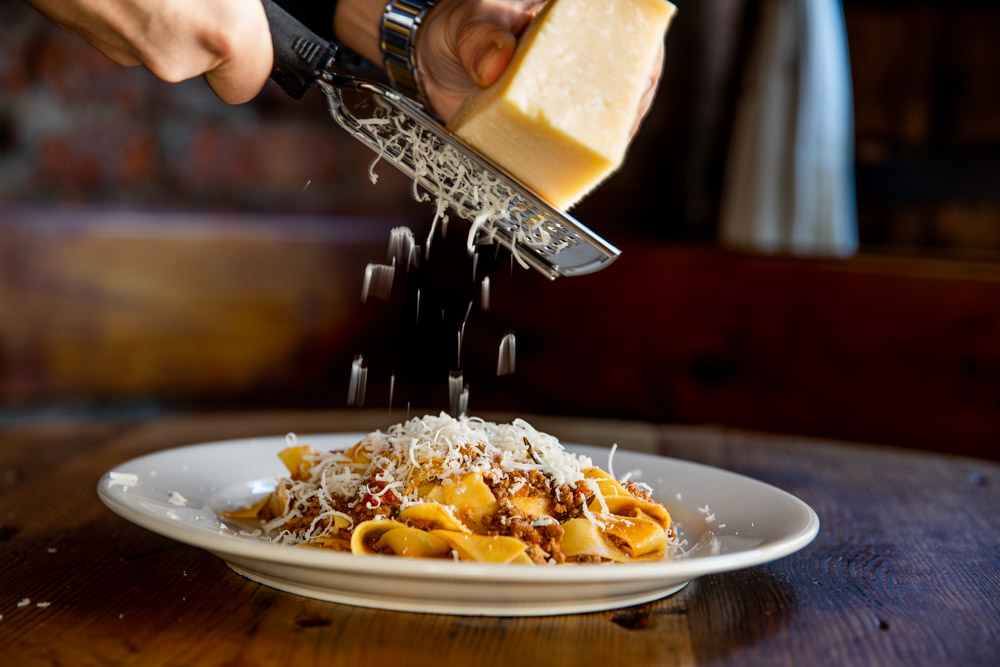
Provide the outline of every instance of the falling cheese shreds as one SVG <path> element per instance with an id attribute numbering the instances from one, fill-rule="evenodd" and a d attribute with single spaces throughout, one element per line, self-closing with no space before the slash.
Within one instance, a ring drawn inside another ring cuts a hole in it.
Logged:
<path id="1" fill-rule="evenodd" d="M 41 609 L 48 608 L 51 604 L 51 602 L 45 601 L 43 602 L 38 602 L 36 605 L 37 608 L 43 608 Z"/>
<path id="2" fill-rule="evenodd" d="M 522 267 L 528 266 L 513 247 L 518 244 L 535 247 L 545 247 L 554 253 L 569 244 L 563 240 L 553 241 L 551 230 L 551 221 L 495 174 L 482 169 L 469 157 L 417 124 L 406 114 L 391 108 L 385 102 L 377 101 L 376 117 L 361 121 L 366 135 L 377 147 L 376 156 L 369 168 L 369 176 L 373 184 L 377 182 L 376 165 L 384 158 L 410 166 L 413 176 L 412 197 L 419 202 L 431 202 L 431 196 L 421 190 L 421 186 L 433 192 L 435 214 L 424 253 L 429 256 L 431 240 L 440 221 L 443 230 L 449 220 L 444 211 L 449 207 L 461 217 L 471 222 L 466 245 L 470 256 L 474 253 L 474 244 L 495 242 L 498 234 L 508 235 L 513 256 Z"/>
<path id="3" fill-rule="evenodd" d="M 364 404 L 366 391 L 367 375 L 368 368 L 365 364 L 363 354 L 359 354 L 354 357 L 352 365 L 347 404 L 350 406 L 362 407 Z M 289 434 L 293 439 L 295 434 Z"/>
<path id="4" fill-rule="evenodd" d="M 468 410 L 469 390 L 468 385 L 464 381 L 464 374 L 460 371 L 454 371 L 450 373 L 448 381 L 449 399 L 449 403 L 452 414 L 462 416 L 466 415 Z"/>
<path id="5" fill-rule="evenodd" d="M 176 491 L 172 491 L 169 496 L 168 501 L 172 504 L 176 506 L 185 506 L 187 503 L 187 499 L 182 495 Z"/>
<path id="6" fill-rule="evenodd" d="M 516 340 L 514 332 L 506 332 L 501 340 L 499 348 L 496 374 L 498 377 L 513 374 L 516 367 Z"/>
<path id="7" fill-rule="evenodd" d="M 490 281 L 489 276 L 485 276 L 481 281 L 480 300 L 480 309 L 485 312 L 490 311 Z"/>
<path id="8" fill-rule="evenodd" d="M 31 602 L 30 598 L 26 597 L 19 601 L 16 606 L 19 608 L 27 607 Z"/>
<path id="9" fill-rule="evenodd" d="M 418 265 L 419 254 L 412 230 L 404 226 L 400 226 L 390 230 L 390 240 L 387 253 L 387 264 L 403 267 L 407 270 Z"/>
<path id="10" fill-rule="evenodd" d="M 395 265 L 389 265 L 370 263 L 366 266 L 363 281 L 361 299 L 362 303 L 367 303 L 369 297 L 372 297 L 384 300 L 389 300 L 395 273 Z"/>

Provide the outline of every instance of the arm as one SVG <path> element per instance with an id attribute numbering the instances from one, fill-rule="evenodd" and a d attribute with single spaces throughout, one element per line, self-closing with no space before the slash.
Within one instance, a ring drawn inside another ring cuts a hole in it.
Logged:
<path id="1" fill-rule="evenodd" d="M 86 40 L 112 60 L 126 66 L 143 65 L 164 81 L 177 82 L 203 74 L 222 100 L 236 104 L 253 98 L 267 81 L 272 65 L 270 34 L 261 4 L 246 0 L 29 0 L 35 7 L 63 29 Z M 489 85 L 510 59 L 516 39 L 544 0 L 441 0 L 433 9 L 418 41 L 418 53 L 432 106 L 444 116 L 449 116 L 474 85 Z M 339 0 L 332 26 L 339 41 L 376 64 L 382 64 L 378 31 L 385 0 Z M 319 17 L 325 12 L 301 2 L 298 9 Z"/>
<path id="2" fill-rule="evenodd" d="M 143 65 L 162 80 L 177 82 L 203 74 L 215 92 L 226 102 L 241 103 L 253 98 L 267 81 L 273 62 L 270 33 L 262 6 L 250 0 L 29 0 L 35 7 L 68 32 L 80 36 L 117 63 L 128 66 Z M 546 0 L 438 0 L 417 35 L 416 62 L 431 106 L 446 122 L 473 88 L 488 86 L 497 79 L 512 57 L 517 39 Z M 381 64 L 379 27 L 386 0 L 339 0 L 333 14 L 333 30 L 338 41 L 374 63 Z M 637 126 L 652 99 L 659 73 L 657 68 L 651 75 L 646 105 L 637 119 Z"/>

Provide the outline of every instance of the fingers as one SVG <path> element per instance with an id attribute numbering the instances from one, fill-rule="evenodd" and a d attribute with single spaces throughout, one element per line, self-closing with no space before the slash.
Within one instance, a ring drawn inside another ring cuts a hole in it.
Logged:
<path id="1" fill-rule="evenodd" d="M 418 66 L 426 94 L 431 107 L 446 122 L 466 97 L 477 87 L 487 87 L 497 80 L 512 58 L 517 42 L 517 38 L 544 4 L 544 0 L 440 0 L 429 13 L 416 45 Z"/>
<path id="2" fill-rule="evenodd" d="M 531 22 L 543 8 L 548 0 L 522 0 L 520 10 L 516 15 L 516 21 L 511 26 L 512 33 L 519 38 Z"/>
<path id="3" fill-rule="evenodd" d="M 105 56 L 117 64 L 128 67 L 141 65 L 142 63 L 139 57 L 131 50 L 122 47 L 116 44 L 112 44 L 96 38 L 88 41 Z"/>
<path id="4" fill-rule="evenodd" d="M 161 41 L 143 59 L 144 64 L 157 76 L 167 81 L 182 81 L 202 74 L 217 95 L 228 103 L 242 103 L 251 99 L 261 90 L 270 74 L 273 62 L 273 51 L 267 19 L 260 2 L 236 3 L 224 1 L 203 3 L 197 15 L 166 16 L 162 20 Z"/>
<path id="5" fill-rule="evenodd" d="M 253 62 L 243 61 L 234 61 L 218 67 L 205 73 L 205 79 L 219 98 L 230 104 L 241 104 L 254 98 L 261 90 L 269 77 L 272 65 L 271 58 L 272 54 L 268 52 L 268 58 L 255 58 Z"/>
<path id="6" fill-rule="evenodd" d="M 457 43 L 459 60 L 471 80 L 478 86 L 484 88 L 495 82 L 512 58 L 516 43 L 516 38 L 507 27 L 484 21 L 472 21 L 463 27 Z"/>
<path id="7" fill-rule="evenodd" d="M 219 63 L 205 72 L 205 78 L 216 94 L 227 103 L 236 104 L 248 101 L 257 95 L 267 81 L 273 66 L 273 51 L 268 23 L 262 7 L 259 3 L 250 3 L 253 7 L 247 7 L 232 37 L 208 51 Z"/>
<path id="8" fill-rule="evenodd" d="M 657 57 L 654 60 L 650 74 L 648 85 L 641 99 L 635 120 L 631 129 L 630 137 L 634 138 L 638 131 L 642 122 L 648 114 L 650 110 L 655 97 L 662 69 L 665 52 L 664 46 L 660 45 Z"/>
<path id="9" fill-rule="evenodd" d="M 141 64 L 158 77 L 169 82 L 177 82 L 204 74 L 215 92 L 225 101 L 235 103 L 247 101 L 257 94 L 267 80 L 272 66 L 273 52 L 267 20 L 261 3 L 244 0 L 106 0 L 91 2 L 56 0 L 31 0 L 36 7 L 64 29 L 83 38 L 116 63 L 127 65 Z"/>

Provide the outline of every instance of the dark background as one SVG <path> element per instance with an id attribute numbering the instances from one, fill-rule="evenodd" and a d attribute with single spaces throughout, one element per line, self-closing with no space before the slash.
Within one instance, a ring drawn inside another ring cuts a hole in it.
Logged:
<path id="1" fill-rule="evenodd" d="M 359 300 L 364 266 L 384 259 L 390 228 L 407 224 L 423 239 L 434 211 L 411 200 L 407 179 L 382 166 L 378 186 L 368 181 L 369 152 L 332 123 L 319 92 L 293 102 L 271 84 L 250 104 L 231 107 L 217 100 L 203 81 L 163 84 L 141 68 L 120 68 L 19 1 L 0 4 L 0 418 L 7 421 L 93 414 L 134 414 L 183 407 L 344 406 L 353 356 L 363 352 L 370 371 L 366 406 L 387 408 L 387 424 L 411 411 L 448 409 L 448 371 L 460 370 L 469 386 L 471 411 L 494 409 L 712 423 L 1000 457 L 1000 87 L 996 85 L 1000 7 L 991 2 L 848 0 L 844 3 L 854 84 L 860 255 L 848 260 L 738 254 L 718 247 L 716 223 L 729 130 L 760 3 L 743 0 L 677 0 L 680 12 L 670 31 L 660 95 L 622 170 L 572 213 L 625 251 L 618 263 L 596 275 L 550 282 L 510 265 L 509 254 L 481 253 L 475 282 L 463 245 L 468 223 L 454 220 L 423 268 L 397 280 L 390 301 Z M 517 336 L 517 373 L 495 377 L 498 342 L 511 329 Z M 478 280 L 491 276 L 491 310 L 480 309 Z M 468 314 L 459 361 L 457 335 Z"/>

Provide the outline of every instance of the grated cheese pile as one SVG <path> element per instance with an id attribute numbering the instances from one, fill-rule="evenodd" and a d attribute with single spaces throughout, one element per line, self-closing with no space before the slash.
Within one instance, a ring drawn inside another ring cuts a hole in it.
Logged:
<path id="1" fill-rule="evenodd" d="M 287 495 L 285 513 L 261 526 L 277 542 L 295 544 L 320 537 L 330 519 L 339 516 L 353 525 L 354 521 L 345 510 L 351 511 L 362 506 L 375 511 L 381 504 L 381 498 L 390 491 L 401 500 L 399 508 L 427 501 L 418 497 L 417 488 L 425 482 L 458 483 L 466 473 L 480 472 L 496 484 L 515 471 L 537 471 L 543 474 L 551 488 L 583 482 L 599 495 L 597 484 L 589 484 L 581 470 L 592 465 L 591 458 L 568 453 L 555 437 L 538 431 L 525 421 L 518 419 L 509 424 L 496 424 L 472 417 L 454 417 L 442 414 L 415 418 L 369 435 L 358 445 L 369 458 L 369 463 L 355 463 L 342 452 L 327 452 L 306 458 L 310 464 L 308 480 L 281 480 Z M 308 526 L 292 530 L 285 527 L 288 522 L 304 516 L 314 517 Z M 289 434 L 289 444 L 294 445 L 297 438 Z"/>

